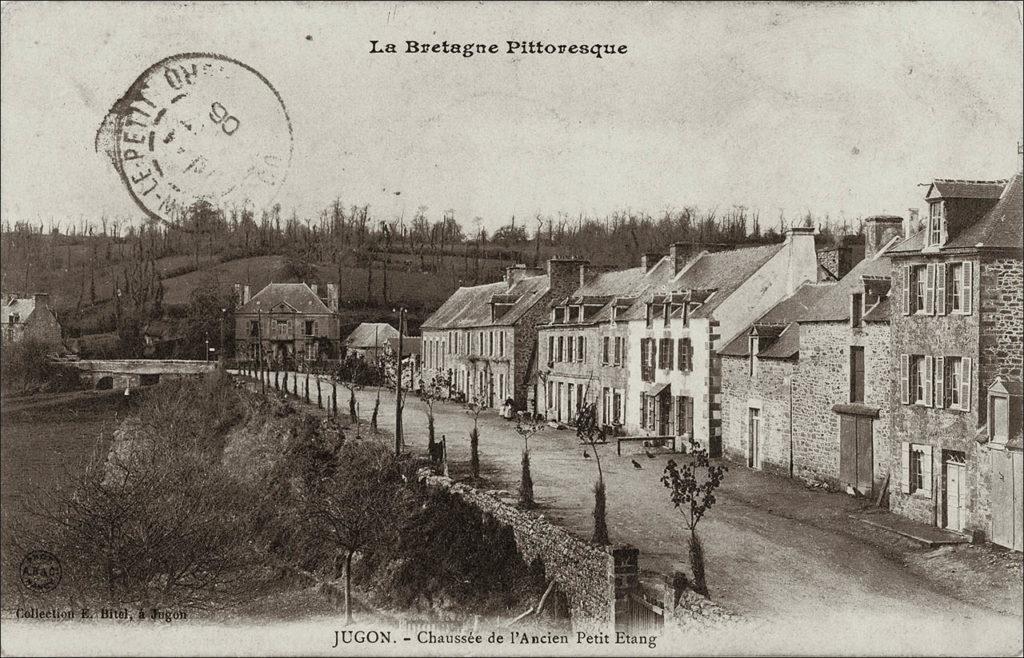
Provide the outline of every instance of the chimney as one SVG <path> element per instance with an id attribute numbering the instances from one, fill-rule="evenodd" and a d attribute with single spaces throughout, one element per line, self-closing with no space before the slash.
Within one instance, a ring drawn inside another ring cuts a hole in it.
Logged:
<path id="1" fill-rule="evenodd" d="M 785 234 L 784 251 L 788 251 L 788 270 L 786 276 L 786 286 L 787 294 L 793 294 L 799 286 L 808 281 L 813 281 L 817 280 L 818 262 L 815 241 L 815 227 L 790 227 Z"/>
<path id="2" fill-rule="evenodd" d="M 339 294 L 337 285 L 329 282 L 326 286 L 326 293 L 327 299 L 326 304 L 330 311 L 337 313 L 339 309 Z"/>
<path id="3" fill-rule="evenodd" d="M 36 293 L 33 295 L 36 306 L 47 308 L 49 307 L 49 293 Z"/>
<path id="4" fill-rule="evenodd" d="M 873 257 L 894 237 L 904 237 L 903 220 L 900 216 L 886 215 L 867 217 L 864 221 L 865 245 L 865 257 Z"/>
<path id="5" fill-rule="evenodd" d="M 662 258 L 662 254 L 658 253 L 646 253 L 641 256 L 641 266 L 645 272 L 649 272 L 660 260 Z"/>
<path id="6" fill-rule="evenodd" d="M 544 274 L 544 271 L 539 268 L 528 267 L 524 264 L 517 264 L 507 268 L 505 277 L 506 285 L 506 290 L 509 290 L 519 282 L 525 278 Z"/>
<path id="7" fill-rule="evenodd" d="M 569 296 L 578 286 L 582 268 L 589 264 L 589 261 L 572 258 L 573 259 L 548 259 L 548 266 L 549 288 L 554 298 L 561 298 Z"/>
<path id="8" fill-rule="evenodd" d="M 250 287 L 247 283 L 243 286 L 242 305 L 246 304 L 251 300 L 250 293 Z"/>
<path id="9" fill-rule="evenodd" d="M 919 219 L 919 210 L 915 208 L 908 208 L 908 225 L 905 234 L 908 235 L 912 235 L 917 232 L 922 228 Z"/>
<path id="10" fill-rule="evenodd" d="M 314 295 L 316 295 L 319 299 L 318 290 L 318 285 L 315 283 L 309 285 L 310 288 Z"/>
<path id="11" fill-rule="evenodd" d="M 701 243 L 697 242 L 675 242 L 670 245 L 669 258 L 673 266 L 673 273 L 677 275 L 695 258 L 700 254 L 703 248 Z"/>
<path id="12" fill-rule="evenodd" d="M 589 268 L 587 263 L 582 263 L 579 268 L 579 287 L 583 287 L 585 284 L 586 277 Z"/>

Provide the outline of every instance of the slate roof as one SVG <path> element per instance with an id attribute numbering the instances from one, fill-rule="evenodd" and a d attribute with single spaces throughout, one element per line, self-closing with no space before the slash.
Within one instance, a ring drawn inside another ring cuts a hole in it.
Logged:
<path id="1" fill-rule="evenodd" d="M 809 309 L 813 307 L 822 296 L 829 294 L 834 287 L 839 285 L 835 282 L 825 282 L 819 283 L 805 282 L 790 296 L 779 302 L 744 331 L 740 332 L 728 345 L 718 351 L 719 355 L 749 357 L 749 343 L 748 338 L 751 327 L 757 324 L 772 323 L 785 325 L 784 329 L 770 346 L 759 353 L 758 357 L 777 358 L 788 358 L 799 353 L 799 328 L 797 321 L 801 320 Z"/>
<path id="2" fill-rule="evenodd" d="M 13 298 L 8 302 L 6 301 L 0 304 L 0 322 L 7 325 L 10 315 L 15 314 L 19 315 L 19 322 L 24 323 L 34 311 L 36 306 L 35 299 L 31 297 L 27 298 Z"/>
<path id="3" fill-rule="evenodd" d="M 850 321 L 850 294 L 863 288 L 862 276 L 891 277 L 892 262 L 885 251 L 873 257 L 865 258 L 852 269 L 809 309 L 801 320 L 803 322 L 827 322 Z M 863 317 L 867 321 L 889 321 L 888 312 L 881 318 L 877 308 Z"/>
<path id="4" fill-rule="evenodd" d="M 460 287 L 422 324 L 422 328 L 439 329 L 496 326 L 506 326 L 514 324 L 536 303 L 549 291 L 549 276 L 545 275 L 525 277 L 516 282 L 509 290 L 505 281 L 468 287 Z M 491 318 L 491 298 L 495 295 L 516 295 L 517 301 L 493 322 Z"/>
<path id="5" fill-rule="evenodd" d="M 784 247 L 784 242 L 774 244 L 709 253 L 704 253 L 689 264 L 677 275 L 673 276 L 672 267 L 666 256 L 652 270 L 652 284 L 648 291 L 658 294 L 684 290 L 715 290 L 709 299 L 691 313 L 691 317 L 707 317 L 733 292 Z M 645 298 L 640 298 L 625 315 L 623 319 L 642 319 L 646 317 Z M 664 277 L 659 282 L 658 276 Z"/>
<path id="6" fill-rule="evenodd" d="M 1019 172 L 1006 184 L 998 201 L 981 219 L 949 240 L 943 248 L 968 248 L 981 246 L 990 247 L 1021 247 L 1024 236 L 1022 229 L 1024 222 L 1022 215 L 1022 176 Z"/>
<path id="7" fill-rule="evenodd" d="M 980 189 L 973 198 L 993 198 L 998 199 L 997 203 L 983 215 L 980 219 L 950 238 L 938 251 L 984 247 L 997 248 L 1020 248 L 1024 239 L 1022 232 L 1022 211 L 1021 174 L 1017 173 L 1010 181 L 978 183 L 967 186 Z M 925 246 L 926 229 L 922 229 L 890 249 L 888 253 L 897 254 L 919 253 Z M 998 195 L 991 192 L 996 186 L 1000 189 Z M 957 189 L 961 194 L 965 191 Z"/>
<path id="8" fill-rule="evenodd" d="M 236 311 L 237 314 L 254 314 L 258 311 L 269 312 L 283 303 L 289 305 L 299 313 L 310 314 L 328 314 L 332 313 L 306 283 L 270 283 Z"/>
<path id="9" fill-rule="evenodd" d="M 390 338 L 397 338 L 399 334 L 397 329 L 386 323 L 361 323 L 344 339 L 343 343 L 346 347 L 360 349 L 382 347 L 387 344 Z"/>
<path id="10" fill-rule="evenodd" d="M 954 179 L 934 179 L 927 193 L 925 198 L 955 198 L 994 199 L 999 198 L 1007 182 L 1007 179 L 986 181 Z"/>

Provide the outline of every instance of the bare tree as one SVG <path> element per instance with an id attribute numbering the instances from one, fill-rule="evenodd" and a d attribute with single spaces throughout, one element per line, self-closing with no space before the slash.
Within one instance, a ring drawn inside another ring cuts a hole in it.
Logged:
<path id="1" fill-rule="evenodd" d="M 596 463 L 598 478 L 594 485 L 595 505 L 593 514 L 594 520 L 594 529 L 592 539 L 594 543 L 605 545 L 610 544 L 606 516 L 606 494 L 600 457 L 599 446 L 607 442 L 604 432 L 598 421 L 596 403 L 584 403 L 578 410 L 576 421 L 576 430 L 579 441 L 584 447 L 583 457 L 589 459 L 591 450 Z"/>

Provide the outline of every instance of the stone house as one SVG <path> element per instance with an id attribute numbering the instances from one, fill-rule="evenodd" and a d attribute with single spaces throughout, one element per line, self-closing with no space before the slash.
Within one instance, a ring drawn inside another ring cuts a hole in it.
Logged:
<path id="1" fill-rule="evenodd" d="M 304 283 L 271 283 L 250 298 L 248 285 L 235 285 L 239 306 L 235 313 L 235 353 L 237 358 L 280 364 L 338 358 L 340 344 L 337 287 L 333 284 L 326 284 L 326 297 L 320 298 L 316 284 L 311 286 Z"/>
<path id="2" fill-rule="evenodd" d="M 62 344 L 62 330 L 55 314 L 49 303 L 49 294 L 37 293 L 29 297 L 24 297 L 19 293 L 0 295 L 0 339 L 5 344 L 14 343 L 26 340 L 31 340 L 58 346 Z"/>
<path id="3" fill-rule="evenodd" d="M 663 269 L 665 281 L 640 298 L 623 313 L 623 321 L 629 323 L 627 355 L 629 379 L 625 422 L 628 430 L 659 437 L 672 437 L 688 434 L 698 439 L 716 456 L 721 454 L 721 364 L 716 350 L 729 343 L 752 322 L 808 281 L 818 281 L 820 268 L 816 258 L 814 233 L 812 228 L 792 228 L 782 243 L 715 253 L 703 253 L 688 261 L 672 251 L 651 269 Z"/>
<path id="4" fill-rule="evenodd" d="M 539 356 L 537 384 L 539 400 L 538 413 L 558 422 L 573 422 L 577 411 L 584 402 L 596 402 L 599 420 L 609 431 L 618 432 L 624 424 L 628 381 L 627 354 L 629 324 L 618 317 L 653 285 L 666 280 L 656 268 L 647 269 L 645 256 L 640 267 L 608 272 L 583 272 L 580 284 L 568 297 L 552 300 L 550 307 L 550 317 L 538 329 L 538 350 Z"/>
<path id="5" fill-rule="evenodd" d="M 377 362 L 387 352 L 388 342 L 392 339 L 398 340 L 399 330 L 387 323 L 373 323 L 365 322 L 358 325 L 342 342 L 343 349 L 346 354 L 353 353 L 373 363 Z"/>
<path id="6" fill-rule="evenodd" d="M 797 370 L 792 380 L 793 396 L 793 475 L 812 481 L 822 481 L 853 494 L 873 496 L 884 487 L 890 470 L 890 393 L 894 376 L 891 355 L 890 315 L 891 261 L 887 252 L 904 237 L 903 220 L 896 216 L 875 216 L 864 220 L 866 257 L 813 305 L 799 320 L 799 353 Z"/>
<path id="7" fill-rule="evenodd" d="M 1005 545 L 1013 545 L 1020 518 L 1020 476 L 1019 443 L 1014 443 L 1006 428 L 1019 427 L 1020 405 L 1008 403 L 1022 380 L 1022 332 L 1024 328 L 1022 301 L 1022 218 L 1021 173 L 1006 181 L 974 181 L 935 179 L 925 197 L 929 207 L 925 228 L 893 248 L 892 351 L 898 377 L 892 396 L 891 509 L 914 520 L 991 539 Z"/>
<path id="8" fill-rule="evenodd" d="M 800 355 L 801 328 L 798 322 L 816 302 L 836 284 L 829 282 L 805 282 L 790 296 L 781 301 L 717 352 L 721 360 L 722 398 L 721 404 L 723 455 L 730 460 L 742 463 L 751 468 L 793 476 L 795 463 L 794 416 L 796 401 L 794 395 L 795 381 Z"/>
<path id="9" fill-rule="evenodd" d="M 487 407 L 497 407 L 510 397 L 518 409 L 534 409 L 536 402 L 535 380 L 537 357 L 537 326 L 548 317 L 551 300 L 564 298 L 578 287 L 587 262 L 575 259 L 550 259 L 546 271 L 519 265 L 508 268 L 504 281 L 488 284 L 460 288 L 421 325 L 425 380 L 439 374 L 450 377 L 454 398 L 475 400 Z"/>

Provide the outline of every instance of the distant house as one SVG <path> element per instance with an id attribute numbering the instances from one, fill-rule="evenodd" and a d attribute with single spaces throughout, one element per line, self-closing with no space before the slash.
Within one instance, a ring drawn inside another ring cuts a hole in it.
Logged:
<path id="1" fill-rule="evenodd" d="M 301 283 L 271 283 L 253 296 L 249 297 L 249 286 L 235 285 L 240 306 L 235 313 L 235 354 L 241 359 L 263 360 L 269 363 L 286 363 L 292 361 L 312 361 L 337 358 L 339 352 L 340 326 L 338 314 L 338 296 L 335 284 L 326 285 L 326 297 L 320 298 L 316 285 Z"/>
<path id="2" fill-rule="evenodd" d="M 18 292 L 10 295 L 3 293 L 0 308 L 0 337 L 4 344 L 15 343 L 25 340 L 32 340 L 55 345 L 60 345 L 62 341 L 62 329 L 49 303 L 49 294 L 37 293 L 30 297 L 22 297 Z"/>
<path id="3" fill-rule="evenodd" d="M 424 379 L 439 373 L 449 377 L 455 397 L 478 402 L 485 407 L 499 407 L 507 399 L 513 399 L 517 408 L 532 410 L 535 404 L 538 324 L 547 318 L 552 300 L 564 298 L 580 285 L 581 270 L 588 262 L 576 259 L 550 259 L 546 270 L 518 265 L 506 269 L 505 281 L 460 288 L 422 324 L 426 370 Z"/>
<path id="4" fill-rule="evenodd" d="M 397 329 L 386 323 L 361 323 L 346 337 L 342 343 L 346 353 L 354 353 L 369 361 L 376 362 L 383 354 L 389 340 L 393 338 L 397 340 L 399 333 Z"/>

